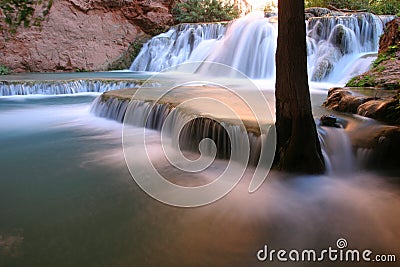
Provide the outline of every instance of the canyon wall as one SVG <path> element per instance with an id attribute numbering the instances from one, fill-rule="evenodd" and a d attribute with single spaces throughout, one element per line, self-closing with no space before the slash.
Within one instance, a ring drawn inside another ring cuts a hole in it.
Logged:
<path id="1" fill-rule="evenodd" d="M 171 13 L 175 0 L 154 1 L 150 0 L 54 0 L 49 13 L 44 18 L 40 26 L 32 26 L 28 28 L 20 26 L 14 35 L 3 28 L 0 38 L 0 64 L 8 67 L 15 72 L 23 72 L 28 71 L 37 72 L 47 71 L 106 70 L 108 65 L 118 58 L 136 40 L 141 40 L 165 30 L 174 23 Z M 5 15 L 0 12 L 0 17 Z"/>

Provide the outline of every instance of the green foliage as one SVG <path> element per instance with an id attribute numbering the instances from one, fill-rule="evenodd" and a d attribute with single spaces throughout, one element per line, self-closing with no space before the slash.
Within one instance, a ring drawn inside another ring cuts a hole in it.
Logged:
<path id="1" fill-rule="evenodd" d="M 11 71 L 8 67 L 1 64 L 0 65 L 0 75 L 7 75 L 11 73 Z"/>
<path id="2" fill-rule="evenodd" d="M 355 10 L 362 9 L 369 5 L 369 1 L 367 0 L 305 0 L 305 6 L 308 7 L 327 7 L 330 5 L 340 9 L 348 9 Z"/>
<path id="3" fill-rule="evenodd" d="M 148 39 L 146 38 L 137 38 L 137 39 L 130 43 L 129 47 L 128 47 L 127 51 L 123 52 L 116 60 L 108 64 L 109 65 L 105 68 L 108 70 L 118 70 L 125 69 L 129 68 L 131 64 L 139 53 L 143 45 Z"/>
<path id="4" fill-rule="evenodd" d="M 40 26 L 45 16 L 47 16 L 53 3 L 53 0 L 0 0 L 0 8 L 3 15 L 3 21 L 0 21 L 0 30 L 7 30 L 12 33 L 15 33 L 18 27 L 22 25 L 25 27 L 29 27 L 33 24 L 35 26 Z"/>
<path id="5" fill-rule="evenodd" d="M 348 81 L 346 85 L 348 87 L 374 87 L 376 84 L 375 79 L 373 76 L 363 75 L 361 76 L 357 76 Z"/>
<path id="6" fill-rule="evenodd" d="M 373 0 L 371 1 L 370 2 L 370 9 L 373 13 L 380 14 L 390 14 L 394 15 L 399 13 L 400 9 L 400 1 L 398 0 Z"/>
<path id="7" fill-rule="evenodd" d="M 391 58 L 386 54 L 382 53 L 384 54 L 379 54 L 375 61 L 373 62 L 372 66 L 373 68 L 377 68 L 380 64 L 381 63 Z"/>
<path id="8" fill-rule="evenodd" d="M 340 9 L 359 10 L 366 10 L 373 13 L 378 14 L 390 14 L 394 15 L 396 14 L 400 14 L 400 0 L 305 0 L 305 7 L 324 7 L 333 6 Z"/>
<path id="9" fill-rule="evenodd" d="M 375 71 L 382 72 L 387 68 L 384 66 L 378 66 L 375 68 L 377 70 Z"/>
<path id="10" fill-rule="evenodd" d="M 90 72 L 88 70 L 80 68 L 76 68 L 75 71 L 76 72 Z"/>
<path id="11" fill-rule="evenodd" d="M 186 23 L 209 22 L 226 21 L 235 19 L 239 16 L 239 12 L 238 8 L 233 5 L 229 4 L 224 4 L 217 0 L 188 0 L 187 2 L 183 2 L 177 3 L 173 11 L 174 19 L 176 23 Z"/>
<path id="12" fill-rule="evenodd" d="M 395 55 L 396 57 L 396 52 L 398 51 L 398 47 L 397 45 L 393 45 L 388 47 L 387 51 L 384 52 L 386 53 L 380 53 L 375 61 L 373 62 L 372 67 L 376 69 L 377 69 L 380 64 L 385 61 L 389 60 L 394 59 Z"/>

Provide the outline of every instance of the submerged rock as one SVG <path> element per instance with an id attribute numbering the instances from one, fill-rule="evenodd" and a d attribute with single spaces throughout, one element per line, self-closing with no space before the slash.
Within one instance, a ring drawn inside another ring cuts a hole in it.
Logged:
<path id="1" fill-rule="evenodd" d="M 312 74 L 312 78 L 310 78 L 314 81 L 320 81 L 330 74 L 332 71 L 334 67 L 332 60 L 330 60 L 329 56 L 321 58 L 317 61 L 317 62 L 313 72 Z"/>
<path id="2" fill-rule="evenodd" d="M 319 125 L 322 126 L 338 128 L 345 128 L 347 122 L 342 119 L 338 119 L 338 118 L 332 115 L 324 115 L 322 116 L 321 116 Z"/>
<path id="3" fill-rule="evenodd" d="M 318 52 L 317 53 L 317 58 L 314 69 L 313 68 L 311 79 L 314 81 L 320 81 L 327 77 L 333 70 L 336 62 L 338 61 L 341 56 L 341 53 L 339 49 L 330 44 L 325 45 L 327 46 L 321 46 Z"/>

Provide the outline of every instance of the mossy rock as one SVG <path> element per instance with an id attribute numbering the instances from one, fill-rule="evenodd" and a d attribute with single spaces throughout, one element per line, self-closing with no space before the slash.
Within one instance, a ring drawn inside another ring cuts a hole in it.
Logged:
<path id="1" fill-rule="evenodd" d="M 147 42 L 150 38 L 151 37 L 145 36 L 143 37 L 139 37 L 129 44 L 128 49 L 124 52 L 115 60 L 107 65 L 106 70 L 110 71 L 111 70 L 118 70 L 129 69 L 130 66 L 139 53 L 143 46 L 143 44 Z"/>
<path id="2" fill-rule="evenodd" d="M 364 75 L 360 75 L 351 79 L 346 85 L 346 87 L 373 87 L 377 85 L 374 76 Z"/>

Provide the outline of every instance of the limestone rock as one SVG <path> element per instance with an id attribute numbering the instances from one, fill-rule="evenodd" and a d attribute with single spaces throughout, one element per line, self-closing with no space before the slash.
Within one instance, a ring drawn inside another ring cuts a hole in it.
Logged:
<path id="1" fill-rule="evenodd" d="M 345 89 L 341 88 L 331 88 L 328 92 L 328 96 L 327 100 L 323 104 L 323 106 L 336 111 L 351 113 L 357 113 L 358 107 L 364 103 L 368 101 L 373 100 L 374 98 L 362 96 L 355 96 L 349 91 Z"/>
<path id="2" fill-rule="evenodd" d="M 371 118 L 391 124 L 400 125 L 400 103 L 399 96 L 397 95 L 393 97 L 388 96 L 379 98 L 377 97 L 361 96 L 363 95 L 356 96 L 346 88 L 333 88 L 329 90 L 327 100 L 323 104 L 324 107 L 337 111 L 355 114 Z"/>

